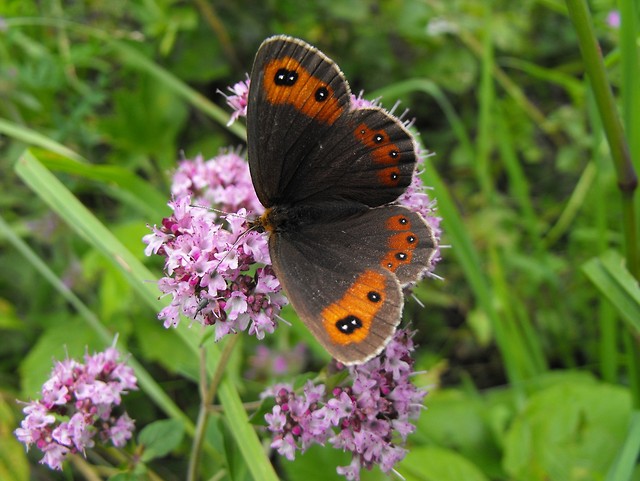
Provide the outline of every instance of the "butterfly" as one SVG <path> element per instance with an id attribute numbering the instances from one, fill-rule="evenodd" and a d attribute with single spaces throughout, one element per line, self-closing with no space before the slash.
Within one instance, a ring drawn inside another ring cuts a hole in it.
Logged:
<path id="1" fill-rule="evenodd" d="M 253 226 L 268 233 L 269 251 L 274 271 L 297 314 L 317 339 L 334 358 L 346 365 L 360 364 L 379 354 L 392 337 L 400 321 L 404 302 L 403 287 L 420 279 L 430 266 L 437 247 L 434 231 L 419 214 L 394 203 L 410 184 L 417 161 L 417 145 L 401 120 L 379 107 L 355 108 L 352 104 L 350 87 L 337 64 L 316 48 L 300 39 L 280 35 L 268 38 L 259 47 L 251 73 L 247 109 L 248 162 L 254 187 L 265 212 L 253 222 Z"/>

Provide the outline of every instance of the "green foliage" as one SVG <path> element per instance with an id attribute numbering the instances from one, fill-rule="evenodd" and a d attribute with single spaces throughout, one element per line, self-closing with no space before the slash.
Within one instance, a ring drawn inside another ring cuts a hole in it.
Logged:
<path id="1" fill-rule="evenodd" d="M 270 406 L 256 403 L 260 390 L 283 378 L 248 379 L 246 375 L 257 343 L 243 338 L 228 359 L 223 348 L 195 329 L 164 330 L 155 317 L 163 305 L 155 285 L 161 266 L 143 254 L 142 236 L 167 213 L 170 174 L 181 154 L 213 157 L 221 147 L 241 145 L 245 134 L 239 122 L 230 127 L 221 91 L 245 77 L 261 39 L 276 32 L 300 36 L 336 59 L 356 92 L 363 89 L 390 108 L 398 98 L 408 108 L 425 147 L 438 155 L 429 157 L 423 178 L 434 190 L 443 220 L 443 260 L 436 271 L 445 282 L 429 279 L 414 291 L 426 308 L 408 300 L 404 315 L 419 332 L 418 384 L 433 386 L 415 433 L 409 439 L 409 455 L 396 469 L 408 480 L 638 480 L 640 357 L 637 340 L 640 298 L 632 254 L 637 255 L 637 194 L 618 190 L 633 176 L 613 162 L 621 145 L 610 146 L 612 120 L 602 113 L 603 93 L 584 78 L 598 63 L 581 53 L 586 24 L 574 14 L 580 2 L 538 1 L 471 1 L 370 0 L 179 2 L 76 2 L 8 0 L 0 4 L 0 336 L 0 479 L 67 479 L 70 475 L 44 471 L 32 450 L 27 456 L 12 434 L 21 419 L 19 400 L 36 396 L 55 359 L 74 358 L 112 343 L 114 333 L 139 377 L 141 390 L 125 399 L 146 450 L 118 458 L 105 451 L 90 460 L 112 479 L 184 479 L 198 418 L 202 377 L 212 379 L 218 365 L 228 366 L 215 394 L 215 408 L 203 430 L 200 479 L 340 479 L 334 468 L 350 461 L 341 453 L 315 447 L 292 462 L 266 457 L 261 417 Z M 593 23 L 624 130 L 631 160 L 640 168 L 638 71 L 639 8 L 633 0 L 590 2 Z M 284 353 L 300 340 L 311 343 L 309 359 L 288 378 L 302 381 L 314 376 L 327 359 L 297 321 L 265 342 Z M 619 7 L 623 25 L 611 26 L 607 19 Z M 362 475 L 364 480 L 385 479 L 376 468 Z M 201 364 L 199 345 L 206 346 L 207 359 Z M 70 463 L 68 471 L 85 469 Z"/>
<path id="2" fill-rule="evenodd" d="M 140 433 L 138 437 L 138 442 L 144 449 L 141 459 L 146 462 L 156 458 L 162 458 L 176 448 L 183 438 L 184 432 L 183 425 L 179 421 L 173 420 L 166 420 L 162 421 L 156 421 L 146 426 Z"/>

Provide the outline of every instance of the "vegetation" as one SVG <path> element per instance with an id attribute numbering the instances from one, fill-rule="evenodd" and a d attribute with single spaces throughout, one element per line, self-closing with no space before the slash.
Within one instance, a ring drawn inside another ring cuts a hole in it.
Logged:
<path id="1" fill-rule="evenodd" d="M 178 329 L 164 329 L 156 314 L 166 305 L 155 285 L 163 270 L 160 258 L 144 256 L 143 236 L 168 213 L 171 174 L 180 158 L 210 157 L 245 143 L 242 121 L 227 127 L 230 113 L 220 92 L 246 77 L 260 41 L 275 33 L 287 33 L 316 45 L 339 63 L 355 92 L 409 109 L 422 143 L 432 153 L 422 177 L 437 199 L 443 227 L 443 259 L 435 272 L 445 280 L 428 279 L 418 286 L 404 316 L 418 332 L 414 384 L 430 388 L 416 432 L 409 438 L 409 455 L 395 467 L 407 480 L 620 481 L 640 478 L 640 349 L 640 249 L 635 171 L 640 167 L 640 8 L 634 0 L 537 0 L 509 1 L 327 0 L 319 2 L 197 1 L 35 2 L 31 0 L 4 0 L 0 5 L 0 293 L 0 479 L 9 479 L 92 479 L 187 479 L 246 480 L 344 479 L 334 469 L 348 462 L 337 452 L 317 446 L 292 461 L 268 455 L 269 438 L 262 425 L 258 394 L 278 380 L 299 384 L 323 371 L 328 359 L 289 308 L 283 315 L 293 323 L 261 341 L 242 334 L 215 344 L 211 335 L 184 319 Z M 123 400 L 138 432 L 124 450 L 100 447 L 70 459 L 65 474 L 43 468 L 36 448 L 26 453 L 13 434 L 23 416 L 16 400 L 36 397 L 52 368 L 52 359 L 78 358 L 111 345 L 116 334 L 141 387 Z M 256 353 L 266 345 L 275 353 L 291 353 L 301 341 L 310 346 L 301 363 L 289 363 L 285 374 L 255 366 Z M 376 469 L 362 473 L 365 480 L 387 479 Z M 201 399 L 213 401 L 201 410 Z"/>

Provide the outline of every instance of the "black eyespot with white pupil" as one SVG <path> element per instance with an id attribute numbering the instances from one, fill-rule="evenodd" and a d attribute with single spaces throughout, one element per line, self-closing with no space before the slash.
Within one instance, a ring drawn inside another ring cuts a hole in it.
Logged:
<path id="1" fill-rule="evenodd" d="M 319 102 L 323 102 L 329 98 L 329 92 L 327 88 L 323 86 L 324 87 L 319 87 L 315 92 L 315 100 Z"/>
<path id="2" fill-rule="evenodd" d="M 368 300 L 375 303 L 380 302 L 382 298 L 380 294 L 381 293 L 379 293 L 375 291 L 369 291 L 367 295 Z"/>
<path id="3" fill-rule="evenodd" d="M 410 234 L 411 235 L 408 235 L 406 239 L 409 244 L 411 244 L 415 242 L 416 241 L 416 237 L 414 235 Z"/>
<path id="4" fill-rule="evenodd" d="M 345 334 L 351 334 L 362 327 L 363 325 L 362 321 L 357 317 L 353 315 L 349 315 L 339 320 L 335 324 L 339 331 Z"/>
<path id="5" fill-rule="evenodd" d="M 293 70 L 289 70 L 285 68 L 280 68 L 276 73 L 274 79 L 275 84 L 279 86 L 293 86 L 298 79 L 298 73 Z"/>
<path id="6" fill-rule="evenodd" d="M 380 143 L 384 141 L 384 136 L 381 134 L 378 133 L 374 135 L 373 140 L 376 143 Z"/>
<path id="7" fill-rule="evenodd" d="M 398 180 L 399 176 L 399 174 L 395 171 L 390 174 L 390 178 L 393 182 L 394 181 Z"/>
<path id="8" fill-rule="evenodd" d="M 404 225 L 408 224 L 408 219 L 405 217 L 399 217 L 401 218 L 397 221 L 402 225 Z"/>
<path id="9" fill-rule="evenodd" d="M 405 261 L 407 258 L 407 254 L 403 252 L 397 252 L 395 256 L 397 260 L 401 261 Z"/>
<path id="10" fill-rule="evenodd" d="M 389 156 L 394 159 L 398 157 L 399 156 L 399 152 L 397 150 L 393 150 L 389 152 Z"/>

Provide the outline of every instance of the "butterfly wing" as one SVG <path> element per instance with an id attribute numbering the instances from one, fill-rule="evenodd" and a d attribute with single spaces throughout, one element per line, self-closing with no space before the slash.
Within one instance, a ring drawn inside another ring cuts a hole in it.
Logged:
<path id="1" fill-rule="evenodd" d="M 292 173 L 301 166 L 308 152 L 317 148 L 318 139 L 325 137 L 339 117 L 350 107 L 350 91 L 347 83 L 337 65 L 314 47 L 300 40 L 284 36 L 276 36 L 265 40 L 258 50 L 251 73 L 247 117 L 248 155 L 252 178 L 260 201 L 266 207 L 280 203 L 283 198 L 284 187 L 291 182 Z"/>
<path id="2" fill-rule="evenodd" d="M 353 109 L 349 85 L 338 66 L 315 48 L 297 39 L 279 36 L 266 40 L 259 49 L 252 70 L 247 114 L 248 140 L 248 155 L 252 178 L 259 198 L 265 207 L 286 203 L 333 201 L 353 201 L 373 207 L 393 202 L 410 184 L 416 161 L 416 146 L 413 138 L 398 119 L 379 108 Z"/>
<path id="3" fill-rule="evenodd" d="M 296 311 L 305 324 L 330 354 L 345 364 L 362 363 L 380 353 L 393 334 L 400 320 L 403 304 L 402 286 L 417 280 L 430 265 L 436 246 L 433 232 L 419 215 L 399 206 L 384 206 L 368 210 L 345 219 L 324 224 L 307 225 L 295 231 L 275 232 L 270 235 L 269 244 L 274 269 Z"/>

